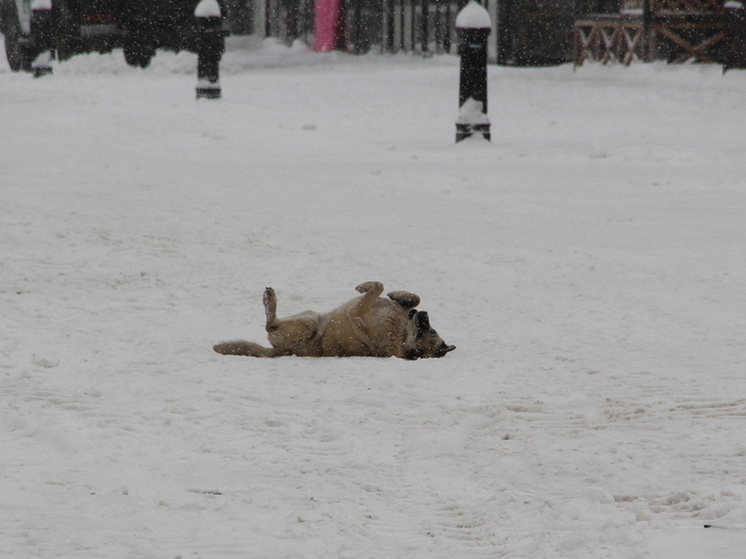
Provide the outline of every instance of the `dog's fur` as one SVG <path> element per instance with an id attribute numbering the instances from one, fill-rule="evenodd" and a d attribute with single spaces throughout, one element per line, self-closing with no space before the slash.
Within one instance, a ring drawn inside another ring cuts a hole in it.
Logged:
<path id="1" fill-rule="evenodd" d="M 263 300 L 266 314 L 266 328 L 272 348 L 267 348 L 253 342 L 241 341 L 224 342 L 214 346 L 216 352 L 227 355 L 241 355 L 257 357 L 276 357 L 288 355 L 315 357 L 340 357 L 353 356 L 396 357 L 411 359 L 441 357 L 456 348 L 452 345 L 447 345 L 430 325 L 428 313 L 415 310 L 421 299 L 415 294 L 403 291 L 395 291 L 388 294 L 389 299 L 380 298 L 384 288 L 381 282 L 365 282 L 355 288 L 362 295 L 325 314 L 308 311 L 280 320 L 276 315 L 277 299 L 273 288 L 265 289 Z"/>

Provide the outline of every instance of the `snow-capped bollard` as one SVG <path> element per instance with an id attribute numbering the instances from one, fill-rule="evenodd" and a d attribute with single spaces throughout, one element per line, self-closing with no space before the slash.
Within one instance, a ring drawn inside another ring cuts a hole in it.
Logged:
<path id="1" fill-rule="evenodd" d="M 456 124 L 456 143 L 476 133 L 481 133 L 485 139 L 490 140 L 490 123 L 487 113 L 487 40 L 492 28 L 489 13 L 475 0 L 471 0 L 459 13 L 456 21 L 460 62 L 459 115 Z"/>
<path id="2" fill-rule="evenodd" d="M 52 74 L 53 70 L 51 65 L 53 42 L 53 35 L 52 4 L 51 0 L 34 0 L 31 5 L 30 32 L 35 51 L 40 53 L 31 65 L 31 69 L 33 76 L 37 78 L 45 75 Z"/>
<path id="3" fill-rule="evenodd" d="M 43 76 L 52 74 L 53 70 L 51 63 L 52 58 L 51 51 L 43 51 L 34 61 L 31 66 L 32 73 L 34 78 L 38 78 Z"/>
<path id="4" fill-rule="evenodd" d="M 196 89 L 196 98 L 219 99 L 221 95 L 221 89 L 219 81 L 219 70 L 220 60 L 225 48 L 225 35 L 222 28 L 222 13 L 217 0 L 202 0 L 195 9 L 195 15 L 199 37 L 198 42 L 198 83 Z"/>

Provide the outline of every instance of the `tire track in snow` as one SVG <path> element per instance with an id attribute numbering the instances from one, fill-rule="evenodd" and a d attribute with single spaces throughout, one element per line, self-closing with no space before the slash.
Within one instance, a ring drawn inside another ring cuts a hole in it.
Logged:
<path id="1" fill-rule="evenodd" d="M 712 401 L 697 399 L 691 399 L 693 400 L 680 403 L 670 409 L 674 413 L 686 414 L 697 417 L 710 418 L 739 418 L 746 417 L 746 399 L 742 399 L 731 401 Z"/>

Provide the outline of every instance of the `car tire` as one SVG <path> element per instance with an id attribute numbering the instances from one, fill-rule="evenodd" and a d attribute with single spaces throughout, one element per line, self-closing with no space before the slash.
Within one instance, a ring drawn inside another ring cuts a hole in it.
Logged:
<path id="1" fill-rule="evenodd" d="M 144 47 L 138 43 L 137 44 L 124 46 L 123 50 L 126 63 L 130 66 L 144 68 L 148 67 L 156 52 L 152 48 Z"/>
<path id="2" fill-rule="evenodd" d="M 32 61 L 26 45 L 24 43 L 18 15 L 12 7 L 6 14 L 6 27 L 4 35 L 6 55 L 10 68 L 13 72 L 24 71 L 30 71 Z"/>

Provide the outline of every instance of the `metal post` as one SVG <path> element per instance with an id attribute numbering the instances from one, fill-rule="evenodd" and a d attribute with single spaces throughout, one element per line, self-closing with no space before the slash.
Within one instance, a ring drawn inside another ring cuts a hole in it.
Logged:
<path id="1" fill-rule="evenodd" d="M 221 95 L 221 89 L 219 79 L 219 67 L 221 58 L 225 48 L 225 35 L 222 28 L 222 16 L 220 8 L 216 0 L 202 0 L 195 10 L 198 34 L 198 83 L 196 89 L 196 98 L 219 99 Z"/>
<path id="2" fill-rule="evenodd" d="M 480 133 L 485 139 L 490 140 L 490 123 L 487 113 L 487 40 L 491 30 L 491 22 L 488 12 L 475 1 L 471 0 L 459 13 L 456 20 L 458 39 L 458 51 L 460 59 L 459 115 L 456 124 L 456 143 L 476 133 Z"/>
<path id="3" fill-rule="evenodd" d="M 429 16 L 429 7 L 428 0 L 422 0 L 421 5 L 421 51 L 424 55 L 428 53 L 429 31 Z"/>
<path id="4" fill-rule="evenodd" d="M 34 0 L 31 7 L 30 28 L 34 52 L 39 54 L 31 65 L 33 76 L 37 78 L 46 75 L 52 74 L 53 70 L 51 64 L 53 44 L 53 36 L 52 5 L 51 0 Z"/>
<path id="5" fill-rule="evenodd" d="M 653 16 L 651 0 L 643 0 L 642 4 L 643 6 L 643 28 L 641 41 L 642 43 L 642 57 L 644 62 L 652 62 L 656 55 L 656 46 L 655 31 L 652 20 Z"/>
<path id="6" fill-rule="evenodd" d="M 732 68 L 746 68 L 746 10 L 743 5 L 737 2 L 728 2 L 725 7 L 727 36 L 725 42 L 725 51 L 723 57 L 723 73 Z"/>

